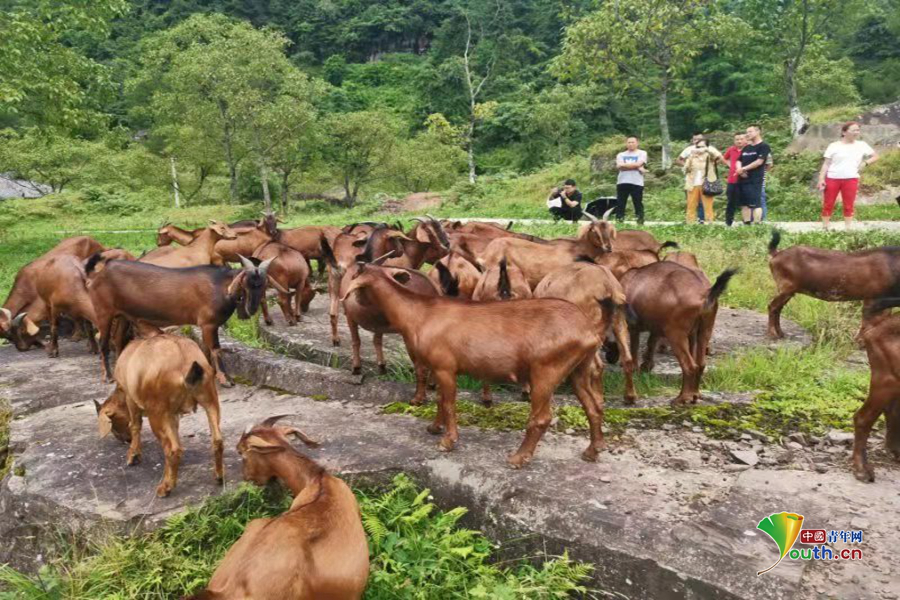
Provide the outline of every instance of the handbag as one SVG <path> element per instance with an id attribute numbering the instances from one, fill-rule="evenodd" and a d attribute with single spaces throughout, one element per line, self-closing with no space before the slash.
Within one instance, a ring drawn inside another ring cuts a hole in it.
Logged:
<path id="1" fill-rule="evenodd" d="M 708 196 L 720 196 L 724 191 L 721 181 L 718 176 L 718 171 L 717 164 L 713 166 L 716 174 L 716 181 L 711 181 L 706 178 L 708 171 L 709 155 L 707 154 L 704 174 L 704 178 L 702 186 L 702 194 Z"/>

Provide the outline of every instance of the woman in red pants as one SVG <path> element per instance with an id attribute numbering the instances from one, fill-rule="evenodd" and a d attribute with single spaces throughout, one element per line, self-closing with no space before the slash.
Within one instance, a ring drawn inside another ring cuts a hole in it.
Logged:
<path id="1" fill-rule="evenodd" d="M 860 170 L 878 160 L 878 155 L 869 144 L 858 139 L 860 132 L 860 125 L 856 122 L 846 122 L 841 129 L 841 140 L 830 144 L 824 154 L 825 159 L 819 174 L 818 189 L 823 192 L 822 220 L 825 230 L 829 229 L 831 216 L 839 193 L 840 192 L 846 229 L 850 229 L 853 221 L 854 205 L 859 184 Z"/>

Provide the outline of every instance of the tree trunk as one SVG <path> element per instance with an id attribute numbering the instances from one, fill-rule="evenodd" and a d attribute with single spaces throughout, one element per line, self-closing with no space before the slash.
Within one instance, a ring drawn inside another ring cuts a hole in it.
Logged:
<path id="1" fill-rule="evenodd" d="M 180 197 L 175 161 L 174 157 L 170 157 L 171 173 L 175 207 L 180 209 Z"/>
<path id="2" fill-rule="evenodd" d="M 261 161 L 259 166 L 264 200 L 264 209 L 266 213 L 271 213 L 271 199 L 268 181 L 268 170 L 264 161 Z"/>
<path id="3" fill-rule="evenodd" d="M 807 129 L 809 122 L 807 117 L 803 113 L 799 105 L 796 83 L 796 79 L 797 61 L 790 60 L 785 63 L 785 84 L 790 116 L 792 137 L 796 138 Z"/>
<path id="4" fill-rule="evenodd" d="M 667 99 L 668 89 L 670 82 L 668 75 L 664 72 L 661 83 L 659 98 L 659 122 L 661 138 L 662 154 L 662 168 L 666 171 L 671 165 L 671 142 L 668 122 L 667 109 Z"/>
<path id="5" fill-rule="evenodd" d="M 229 122 L 228 117 L 227 109 L 224 103 L 219 101 L 218 105 L 224 125 L 224 147 L 226 155 L 226 161 L 228 165 L 230 178 L 230 198 L 232 203 L 236 202 L 238 194 L 238 169 L 234 157 L 232 142 L 233 131 Z"/>
<path id="6" fill-rule="evenodd" d="M 289 181 L 290 171 L 285 170 L 282 175 L 282 181 L 280 202 L 282 215 L 286 217 L 287 215 L 288 204 L 289 188 Z"/>
<path id="7" fill-rule="evenodd" d="M 473 104 L 471 111 L 467 134 L 467 151 L 469 174 L 469 182 L 473 185 L 476 181 L 476 168 L 474 147 L 475 121 L 474 106 Z"/>
<path id="8" fill-rule="evenodd" d="M 352 207 L 353 203 L 350 178 L 345 175 L 344 180 L 345 203 L 346 203 L 348 207 Z"/>

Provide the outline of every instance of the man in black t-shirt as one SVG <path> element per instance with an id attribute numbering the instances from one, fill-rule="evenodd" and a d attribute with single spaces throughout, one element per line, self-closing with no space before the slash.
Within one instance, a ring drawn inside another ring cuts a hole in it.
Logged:
<path id="1" fill-rule="evenodd" d="M 762 140 L 760 127 L 752 124 L 747 130 L 748 143 L 742 150 L 735 170 L 738 177 L 738 196 L 744 224 L 760 223 L 762 218 L 762 210 L 761 205 L 766 161 L 771 153 L 770 147 Z"/>
<path id="2" fill-rule="evenodd" d="M 569 179 L 565 181 L 562 189 L 557 188 L 553 188 L 547 202 L 550 213 L 557 219 L 564 219 L 574 222 L 579 220 L 582 215 L 581 203 L 582 199 L 582 193 L 577 189 L 575 180 Z"/>

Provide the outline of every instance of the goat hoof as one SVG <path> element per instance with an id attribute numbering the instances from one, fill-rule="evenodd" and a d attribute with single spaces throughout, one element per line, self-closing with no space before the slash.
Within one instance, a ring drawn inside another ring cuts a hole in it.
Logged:
<path id="1" fill-rule="evenodd" d="M 225 388 L 233 388 L 235 385 L 234 381 L 233 381 L 229 379 L 229 380 L 220 381 L 220 387 Z"/>
<path id="2" fill-rule="evenodd" d="M 854 467 L 854 474 L 857 479 L 862 482 L 871 483 L 875 481 L 874 469 L 868 464 L 863 465 L 865 466 L 859 467 Z"/>
<path id="3" fill-rule="evenodd" d="M 482 405 L 487 408 L 489 408 L 493 407 L 493 401 L 490 399 L 483 399 L 482 401 Z"/>
<path id="4" fill-rule="evenodd" d="M 444 433 L 444 427 L 440 425 L 431 424 L 426 427 L 427 432 L 433 435 L 438 435 Z"/>
<path id="5" fill-rule="evenodd" d="M 59 357 L 59 353 L 58 349 L 53 349 L 48 351 L 48 358 L 57 358 Z"/>
<path id="6" fill-rule="evenodd" d="M 507 462 L 510 467 L 514 469 L 521 469 L 530 461 L 530 457 L 518 453 L 508 456 Z"/>
<path id="7" fill-rule="evenodd" d="M 598 452 L 595 448 L 587 448 L 581 455 L 582 460 L 586 462 L 597 462 Z"/>
<path id="8" fill-rule="evenodd" d="M 670 402 L 670 406 L 673 407 L 682 407 L 688 404 L 688 399 L 683 398 L 679 396 L 674 399 Z"/>
<path id="9" fill-rule="evenodd" d="M 623 399 L 625 403 L 631 405 L 631 404 L 635 404 L 637 400 L 637 396 L 635 395 L 628 395 L 626 394 Z"/>
<path id="10" fill-rule="evenodd" d="M 272 326 L 274 325 L 274 321 L 270 319 L 264 321 L 267 326 Z M 292 323 L 288 323 L 289 326 Z"/>
<path id="11" fill-rule="evenodd" d="M 451 440 L 445 437 L 438 443 L 438 450 L 442 452 L 450 452 L 454 450 L 455 445 L 455 441 Z"/>
<path id="12" fill-rule="evenodd" d="M 386 364 L 379 364 L 378 367 L 379 374 L 383 375 L 387 374 L 387 369 Z"/>
<path id="13" fill-rule="evenodd" d="M 157 497 L 163 498 L 168 496 L 171 492 L 171 488 L 166 484 L 163 483 L 158 486 L 156 491 Z"/>
<path id="14" fill-rule="evenodd" d="M 340 346 L 340 340 L 338 339 L 333 339 L 332 341 L 332 345 L 336 347 Z"/>
<path id="15" fill-rule="evenodd" d="M 129 466 L 133 466 L 138 465 L 141 461 L 141 454 L 137 454 L 132 456 L 128 456 L 126 459 L 126 465 Z"/>
<path id="16" fill-rule="evenodd" d="M 355 375 L 360 375 L 361 373 L 361 367 L 356 366 L 358 367 L 352 367 L 352 374 Z"/>

